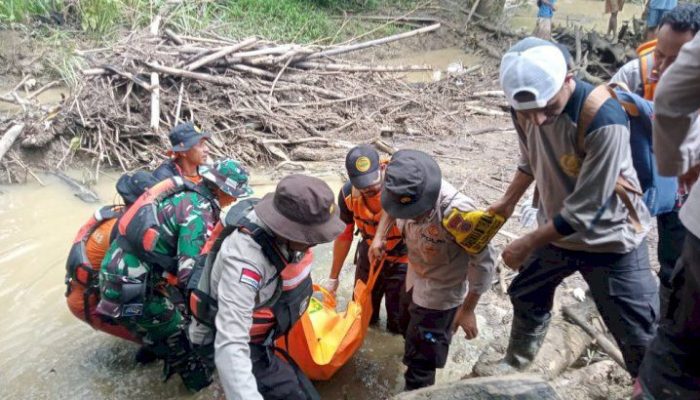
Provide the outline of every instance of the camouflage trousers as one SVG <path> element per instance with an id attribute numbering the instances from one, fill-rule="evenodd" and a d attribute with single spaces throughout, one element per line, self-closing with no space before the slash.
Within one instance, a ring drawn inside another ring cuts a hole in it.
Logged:
<path id="1" fill-rule="evenodd" d="M 210 358 L 208 348 L 192 346 L 187 337 L 186 332 L 188 321 L 184 299 L 176 287 L 169 284 L 159 271 L 155 271 L 152 265 L 125 251 L 115 244 L 108 251 L 103 261 L 100 272 L 100 290 L 101 298 L 97 308 L 97 312 L 112 318 L 124 326 L 141 339 L 151 352 L 164 361 L 163 373 L 166 380 L 174 374 L 179 374 L 187 388 L 195 392 L 209 385 L 212 380 L 213 362 Z"/>
<path id="2" fill-rule="evenodd" d="M 177 289 L 169 285 L 165 278 L 149 264 L 142 261 L 134 255 L 125 251 L 113 242 L 103 261 L 100 272 L 100 289 L 101 299 L 96 312 L 115 319 L 143 340 L 147 344 L 159 347 L 170 337 L 184 330 L 187 322 L 183 312 L 185 304 L 179 300 L 177 305 L 172 302 L 177 294 Z"/>

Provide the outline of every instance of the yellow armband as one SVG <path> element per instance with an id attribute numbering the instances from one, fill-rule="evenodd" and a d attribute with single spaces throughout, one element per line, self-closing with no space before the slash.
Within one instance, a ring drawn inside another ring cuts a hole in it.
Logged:
<path id="1" fill-rule="evenodd" d="M 475 210 L 467 212 L 454 208 L 443 218 L 442 223 L 443 227 L 450 233 L 458 244 L 471 254 L 479 254 L 488 244 L 505 222 L 505 218 L 499 215 L 479 210 Z"/>

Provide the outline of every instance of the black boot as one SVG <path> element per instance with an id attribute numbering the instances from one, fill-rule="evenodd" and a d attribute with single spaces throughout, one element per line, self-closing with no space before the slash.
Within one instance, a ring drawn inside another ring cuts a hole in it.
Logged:
<path id="1" fill-rule="evenodd" d="M 149 364 L 155 361 L 159 358 L 158 356 L 152 349 L 145 345 L 140 347 L 135 355 L 135 360 L 138 364 L 145 365 Z"/>
<path id="2" fill-rule="evenodd" d="M 532 362 L 536 356 L 545 338 L 550 321 L 552 315 L 549 314 L 540 321 L 517 316 L 514 316 L 510 333 L 509 344 L 505 356 L 494 368 L 493 375 L 498 375 L 514 373 L 521 371 L 528 367 Z"/>
<path id="3" fill-rule="evenodd" d="M 213 367 L 209 365 L 208 359 L 200 356 L 201 351 L 191 344 L 187 338 L 184 331 L 179 332 L 167 338 L 166 343 L 169 352 L 164 360 L 163 378 L 166 382 L 170 377 L 176 373 L 180 375 L 185 386 L 192 392 L 196 392 L 208 386 L 212 381 L 212 377 Z"/>

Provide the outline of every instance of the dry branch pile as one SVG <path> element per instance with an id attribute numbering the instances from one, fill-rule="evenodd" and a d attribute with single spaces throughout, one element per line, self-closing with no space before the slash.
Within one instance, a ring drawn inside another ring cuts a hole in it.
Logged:
<path id="1" fill-rule="evenodd" d="M 318 161 L 342 158 L 351 142 L 372 142 L 383 133 L 401 133 L 426 135 L 464 133 L 466 117 L 472 114 L 503 115 L 502 99 L 485 96 L 483 104 L 479 100 L 465 101 L 478 86 L 477 67 L 437 82 L 421 85 L 409 85 L 400 77 L 403 71 L 428 70 L 430 66 L 404 66 L 360 65 L 337 59 L 337 55 L 436 30 L 439 23 L 378 40 L 331 48 L 276 44 L 254 38 L 234 41 L 224 38 L 179 36 L 166 28 L 162 34 L 147 32 L 134 33 L 111 48 L 81 51 L 91 67 L 84 70 L 84 82 L 51 118 L 29 118 L 21 147 L 41 147 L 50 142 L 62 144 L 66 155 L 78 151 L 93 156 L 96 170 L 105 165 L 129 169 L 159 162 L 165 156 L 168 145 L 167 133 L 177 122 L 189 120 L 213 133 L 212 150 L 214 157 L 231 156 L 241 159 L 250 165 L 290 163 L 297 161 Z"/>

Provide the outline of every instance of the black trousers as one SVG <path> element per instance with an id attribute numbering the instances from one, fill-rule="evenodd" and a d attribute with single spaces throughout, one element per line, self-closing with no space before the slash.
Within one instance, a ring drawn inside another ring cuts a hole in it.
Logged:
<path id="1" fill-rule="evenodd" d="M 385 307 L 387 315 L 387 330 L 392 333 L 401 334 L 404 332 L 400 329 L 401 301 L 407 269 L 407 263 L 393 263 L 385 261 L 382 270 L 372 291 L 372 314 L 370 323 L 375 324 L 378 322 L 382 298 L 385 298 Z M 368 253 L 369 246 L 364 239 L 357 246 L 356 260 L 355 281 L 360 280 L 367 282 L 369 274 L 370 264 Z"/>
<path id="2" fill-rule="evenodd" d="M 315 400 L 320 399 L 320 396 L 308 378 L 304 375 L 302 371 L 288 362 L 283 360 L 277 355 L 272 347 L 260 345 L 250 344 L 252 367 L 252 372 L 256 379 L 259 392 L 265 400 Z"/>
<path id="3" fill-rule="evenodd" d="M 629 373 L 636 378 L 647 347 L 655 333 L 658 319 L 658 288 L 649 263 L 647 244 L 643 242 L 638 248 L 626 254 L 606 253 L 594 253 L 566 250 L 550 245 L 536 251 L 532 258 L 525 264 L 510 286 L 509 292 L 515 316 L 537 323 L 543 323 L 549 316 L 552 308 L 555 291 L 563 279 L 578 271 L 588 284 L 597 307 L 606 324 L 620 347 Z"/>
<path id="4" fill-rule="evenodd" d="M 679 210 L 675 210 L 671 212 L 657 215 L 658 243 L 657 252 L 660 268 L 658 275 L 660 282 L 659 292 L 660 296 L 661 312 L 665 312 L 671 289 L 671 277 L 677 263 L 681 255 L 686 231 L 679 218 Z"/>
<path id="5" fill-rule="evenodd" d="M 671 289 L 668 307 L 662 318 L 656 337 L 652 341 L 641 368 L 639 380 L 647 398 L 662 399 L 700 399 L 700 239 L 688 231 L 682 253 L 670 279 Z"/>
<path id="6" fill-rule="evenodd" d="M 416 305 L 411 299 L 412 290 L 403 297 L 404 301 L 408 306 L 402 316 L 402 323 L 405 327 L 405 350 L 403 362 L 407 367 L 405 374 L 405 390 L 414 390 L 435 384 L 436 368 L 443 368 L 447 360 L 452 334 L 452 326 L 458 307 L 446 310 L 433 310 Z"/>

